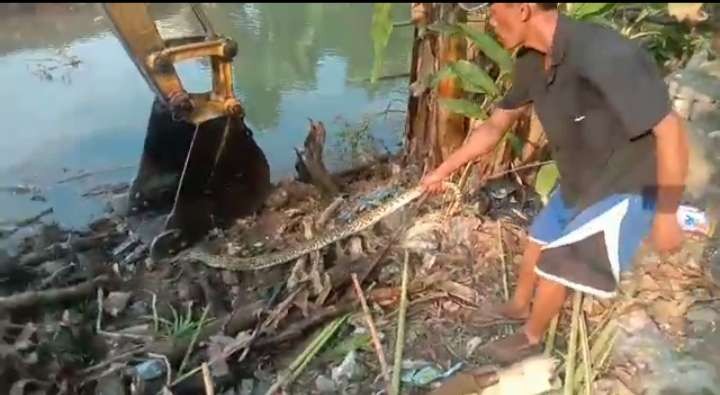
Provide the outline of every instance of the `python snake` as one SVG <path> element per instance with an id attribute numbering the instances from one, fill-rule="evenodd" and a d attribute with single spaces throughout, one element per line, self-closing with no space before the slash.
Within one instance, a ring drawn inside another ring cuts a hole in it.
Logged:
<path id="1" fill-rule="evenodd" d="M 212 268 L 233 271 L 250 271 L 268 268 L 290 261 L 317 250 L 365 229 L 375 224 L 383 218 L 391 214 L 424 194 L 422 187 L 418 186 L 405 192 L 364 214 L 349 224 L 330 231 L 320 236 L 279 252 L 249 257 L 235 257 L 224 255 L 215 255 L 201 250 L 193 249 L 188 250 L 182 255 L 187 258 L 198 261 Z M 461 195 L 459 188 L 454 183 L 444 182 L 444 186 L 453 193 L 456 201 L 460 201 Z"/>

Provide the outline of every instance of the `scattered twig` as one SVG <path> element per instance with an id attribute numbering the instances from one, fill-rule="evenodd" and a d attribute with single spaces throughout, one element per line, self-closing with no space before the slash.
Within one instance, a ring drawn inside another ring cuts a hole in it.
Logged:
<path id="1" fill-rule="evenodd" d="M 337 197 L 321 214 L 316 224 L 316 228 L 319 229 L 323 227 L 328 221 L 342 203 L 345 200 L 341 197 Z"/>
<path id="2" fill-rule="evenodd" d="M 106 331 L 102 329 L 103 303 L 103 299 L 104 293 L 102 288 L 98 286 L 97 293 L 97 297 L 98 309 L 96 321 L 96 333 L 100 335 L 111 337 L 122 337 L 139 340 L 146 341 L 152 340 L 152 337 L 146 336 L 132 334 L 117 332 L 112 332 Z"/>
<path id="3" fill-rule="evenodd" d="M 612 353 L 614 348 L 615 342 L 618 336 L 618 332 L 615 330 L 605 346 L 605 348 L 599 356 L 596 364 L 596 368 L 592 374 L 591 380 L 595 381 L 594 380 L 600 372 L 600 370 L 604 368 Z"/>
<path id="4" fill-rule="evenodd" d="M 545 347 L 545 356 L 552 356 L 553 351 L 554 347 L 557 330 L 560 313 L 558 313 L 551 322 L 550 326 L 546 340 Z"/>
<path id="5" fill-rule="evenodd" d="M 157 310 L 157 295 L 153 292 L 147 291 L 152 294 L 151 305 L 153 315 L 154 333 L 158 333 L 159 331 L 159 320 Z"/>
<path id="6" fill-rule="evenodd" d="M 409 302 L 407 308 L 409 309 L 417 305 L 436 300 L 449 298 L 451 296 L 446 292 L 443 291 L 439 292 L 435 292 L 427 294 L 424 294 L 424 296 L 418 297 Z M 485 323 L 479 324 L 474 324 L 472 328 L 482 328 L 499 325 L 514 324 L 522 321 L 518 320 L 495 320 Z M 398 314 L 399 310 L 399 304 L 398 307 L 392 310 L 390 310 L 382 317 L 389 317 Z M 412 293 L 412 284 L 409 285 L 408 293 Z M 398 291 L 398 297 L 400 292 Z"/>
<path id="7" fill-rule="evenodd" d="M 166 368 L 166 382 L 165 387 L 169 388 L 170 386 L 172 371 L 171 365 L 168 359 L 165 355 L 152 353 L 148 353 L 148 356 L 162 360 Z"/>
<path id="8" fill-rule="evenodd" d="M 107 169 L 103 169 L 92 172 L 86 172 L 57 181 L 58 184 L 66 183 L 72 181 L 74 181 L 98 175 L 108 173 L 135 168 L 137 165 L 124 165 L 126 166 L 121 166 Z"/>
<path id="9" fill-rule="evenodd" d="M 325 321 L 353 311 L 354 307 L 355 307 L 353 303 L 347 303 L 349 304 L 331 306 L 315 313 L 305 320 L 291 324 L 287 329 L 271 338 L 259 339 L 256 343 L 256 347 L 262 347 L 282 343 L 293 339 L 302 336 L 311 328 Z"/>
<path id="10" fill-rule="evenodd" d="M 596 325 L 595 329 L 590 333 L 589 340 L 590 342 L 594 342 L 595 337 L 602 334 L 605 329 L 609 326 L 611 320 L 614 316 L 614 313 L 619 309 L 618 307 L 619 303 L 614 303 L 603 315 L 603 317 Z"/>
<path id="11" fill-rule="evenodd" d="M 601 328 L 596 340 L 593 343 L 590 349 L 590 360 L 594 369 L 592 370 L 591 381 L 597 376 L 599 368 L 601 369 L 612 350 L 617 333 L 617 325 L 614 321 L 610 321 Z M 575 382 L 575 386 L 578 387 L 583 384 L 584 376 L 576 373 Z M 579 366 L 576 372 L 580 372 L 580 369 L 585 369 L 585 362 Z"/>
<path id="12" fill-rule="evenodd" d="M 400 308 L 398 315 L 398 323 L 397 334 L 394 357 L 394 364 L 392 382 L 390 391 L 390 395 L 400 395 L 400 381 L 402 366 L 402 358 L 405 336 L 405 316 L 407 309 L 407 296 L 408 274 L 409 252 L 406 248 L 404 256 L 401 291 Z"/>
<path id="13" fill-rule="evenodd" d="M 504 298 L 506 302 L 509 300 L 508 279 L 508 275 L 505 258 L 503 237 L 502 230 L 502 221 L 498 219 L 497 223 L 498 231 L 498 243 L 500 254 L 501 263 Z"/>
<path id="14" fill-rule="evenodd" d="M 270 387 L 265 394 L 268 395 L 274 395 L 278 390 L 294 381 L 312 359 L 345 321 L 350 316 L 346 314 L 345 316 L 337 319 L 325 327 L 318 335 L 290 365 L 285 373 L 281 374 L 277 379 Z"/>
<path id="15" fill-rule="evenodd" d="M 258 321 L 249 341 L 248 342 L 243 351 L 237 362 L 239 363 L 243 361 L 249 353 L 254 341 L 258 336 L 264 325 L 270 321 L 266 318 L 266 322 Z M 276 287 L 267 303 L 260 314 L 262 314 L 273 306 L 278 297 L 281 292 L 285 287 L 283 286 Z"/>
<path id="16" fill-rule="evenodd" d="M 285 382 L 288 384 L 292 382 L 303 372 L 305 368 L 314 357 L 336 333 L 342 325 L 343 325 L 351 315 L 347 314 L 342 317 L 337 318 L 329 325 L 323 331 L 319 337 L 317 342 L 313 348 L 313 351 L 304 357 L 301 356 L 301 363 L 294 369 L 289 382 Z"/>
<path id="17" fill-rule="evenodd" d="M 206 364 L 211 365 L 220 360 L 229 358 L 233 354 L 239 350 L 247 346 L 248 342 L 240 342 L 232 347 L 213 358 Z M 175 379 L 172 383 L 168 384 L 168 387 L 173 387 L 202 370 L 202 365 L 193 369 L 181 376 Z"/>
<path id="18" fill-rule="evenodd" d="M 705 303 L 711 303 L 720 300 L 720 297 L 711 297 L 707 298 L 698 298 L 693 300 L 692 304 Z"/>
<path id="19" fill-rule="evenodd" d="M 586 385 L 585 388 L 586 389 L 585 394 L 587 395 L 591 395 L 591 388 L 590 384 L 592 383 L 591 375 L 591 371 L 593 368 L 589 349 L 587 331 L 585 319 L 584 314 L 581 312 L 579 316 L 579 320 L 580 324 L 579 327 L 580 341 L 584 367 L 583 371 Z"/>
<path id="20" fill-rule="evenodd" d="M 14 225 L 15 226 L 19 228 L 21 227 L 28 226 L 38 221 L 43 217 L 50 214 L 54 211 L 52 207 L 51 207 L 44 210 L 38 214 L 34 216 L 21 220 L 15 222 Z"/>
<path id="21" fill-rule="evenodd" d="M 565 361 L 565 372 L 564 395 L 573 395 L 574 393 L 573 389 L 574 385 L 575 363 L 577 348 L 577 340 L 579 321 L 579 317 L 583 296 L 582 292 L 575 291 L 573 302 L 573 308 L 570 338 L 568 342 L 568 352 Z"/>
<path id="22" fill-rule="evenodd" d="M 60 274 L 66 271 L 75 267 L 74 263 L 70 262 L 70 263 L 66 265 L 55 271 L 49 276 L 40 283 L 39 288 L 45 288 L 51 285 Z"/>
<path id="23" fill-rule="evenodd" d="M 214 386 L 212 378 L 210 372 L 208 368 L 207 363 L 203 362 L 201 366 L 202 368 L 204 387 L 205 385 L 205 391 L 206 395 L 213 395 L 215 394 L 214 390 Z"/>
<path id="24" fill-rule="evenodd" d="M 39 291 L 29 291 L 4 297 L 0 297 L 0 310 L 10 310 L 30 307 L 38 304 L 57 303 L 91 294 L 97 285 L 108 282 L 110 279 L 108 275 L 100 275 L 91 280 L 69 287 Z"/>
<path id="25" fill-rule="evenodd" d="M 128 351 L 107 359 L 97 364 L 84 369 L 81 372 L 82 375 L 86 375 L 92 372 L 103 368 L 113 363 L 124 359 L 132 356 L 136 354 L 144 352 L 145 348 L 145 345 L 138 345 Z"/>
<path id="26" fill-rule="evenodd" d="M 281 318 L 282 312 L 286 310 L 291 304 L 297 296 L 303 289 L 304 285 L 301 285 L 296 289 L 292 291 L 288 297 L 278 304 L 274 310 L 270 312 L 266 325 L 271 326 L 276 326 Z"/>
<path id="27" fill-rule="evenodd" d="M 390 379 L 388 367 L 381 342 L 380 343 L 379 337 L 370 312 L 362 289 L 354 272 L 351 276 L 357 295 L 362 307 L 364 315 L 377 355 L 386 384 L 386 386 L 390 384 L 391 379 Z"/>
<path id="28" fill-rule="evenodd" d="M 515 168 L 499 172 L 492 174 L 485 179 L 489 180 L 499 178 L 503 176 L 521 171 L 538 167 L 555 162 L 549 159 L 549 161 L 539 162 L 529 164 L 516 167 Z"/>

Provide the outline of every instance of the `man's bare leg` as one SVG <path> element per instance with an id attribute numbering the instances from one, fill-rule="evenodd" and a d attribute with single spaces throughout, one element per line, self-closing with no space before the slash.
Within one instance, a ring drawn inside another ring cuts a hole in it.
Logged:
<path id="1" fill-rule="evenodd" d="M 552 320 L 560 311 L 567 295 L 567 288 L 563 285 L 540 277 L 538 283 L 537 292 L 529 319 L 526 323 L 524 328 L 524 332 L 531 344 L 536 344 L 541 341 Z"/>
<path id="2" fill-rule="evenodd" d="M 559 312 L 565 300 L 567 292 L 565 286 L 540 277 L 538 283 L 537 291 L 529 318 L 525 325 L 523 330 L 505 338 L 491 343 L 484 347 L 484 351 L 499 362 L 504 363 L 510 363 L 542 351 L 541 340 L 551 321 Z"/>
<path id="3" fill-rule="evenodd" d="M 530 315 L 530 304 L 533 296 L 537 275 L 534 271 L 540 256 L 541 250 L 541 246 L 532 240 L 528 240 L 523 256 L 519 270 L 516 288 L 512 298 L 509 302 L 499 306 L 499 313 L 510 318 L 525 319 Z"/>

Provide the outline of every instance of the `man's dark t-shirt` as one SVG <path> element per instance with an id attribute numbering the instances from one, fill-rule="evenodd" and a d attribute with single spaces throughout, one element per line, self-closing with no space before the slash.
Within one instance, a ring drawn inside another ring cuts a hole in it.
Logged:
<path id="1" fill-rule="evenodd" d="M 564 201 L 577 208 L 584 208 L 613 193 L 654 191 L 657 184 L 655 137 L 651 130 L 672 110 L 667 87 L 651 57 L 640 45 L 605 27 L 596 24 L 574 21 L 561 14 L 554 36 L 551 53 L 551 67 L 545 72 L 543 54 L 531 49 L 523 49 L 516 62 L 512 87 L 498 105 L 502 109 L 515 109 L 531 102 L 547 135 L 553 157 L 559 169 Z"/>

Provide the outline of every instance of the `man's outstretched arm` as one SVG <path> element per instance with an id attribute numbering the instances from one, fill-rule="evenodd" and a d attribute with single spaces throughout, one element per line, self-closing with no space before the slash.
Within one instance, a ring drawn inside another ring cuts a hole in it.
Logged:
<path id="1" fill-rule="evenodd" d="M 471 134 L 467 142 L 450 155 L 443 163 L 421 180 L 421 184 L 427 191 L 436 191 L 441 189 L 440 183 L 462 166 L 478 157 L 487 153 L 498 143 L 508 129 L 519 117 L 522 112 L 527 106 L 524 106 L 516 109 L 508 110 L 497 108 L 486 121 L 474 121 L 471 125 L 469 133 Z"/>

